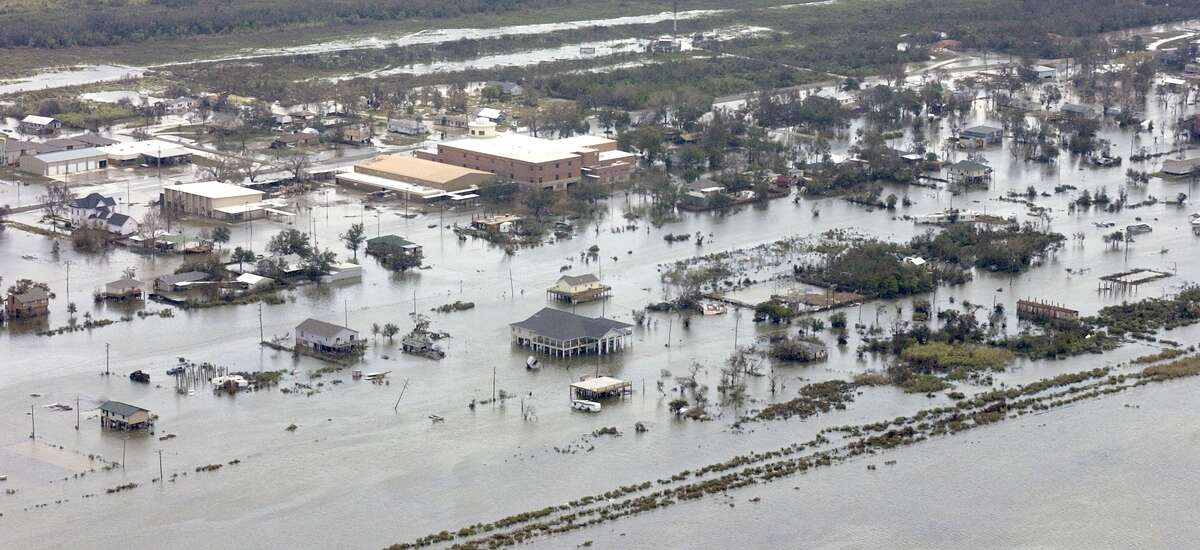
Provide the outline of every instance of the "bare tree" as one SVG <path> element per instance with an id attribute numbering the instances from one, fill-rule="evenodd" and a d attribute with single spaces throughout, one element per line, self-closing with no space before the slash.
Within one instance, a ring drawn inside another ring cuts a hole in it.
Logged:
<path id="1" fill-rule="evenodd" d="M 259 162 L 249 155 L 244 155 L 237 158 L 238 172 L 252 183 L 256 182 L 257 178 L 273 169 L 269 164 Z"/>
<path id="2" fill-rule="evenodd" d="M 160 212 L 156 209 L 150 209 L 144 215 L 138 227 L 138 234 L 148 242 L 152 242 L 163 226 L 163 220 Z"/>
<path id="3" fill-rule="evenodd" d="M 45 193 L 38 197 L 43 204 L 44 212 L 47 217 L 60 217 L 65 214 L 68 208 L 75 199 L 75 195 L 66 184 L 58 183 L 48 184 Z"/>
<path id="4" fill-rule="evenodd" d="M 211 180 L 221 182 L 228 182 L 239 178 L 240 171 L 239 163 L 234 159 L 223 156 L 219 156 L 214 159 L 210 159 L 208 163 L 201 167 L 199 171 L 199 176 L 201 180 Z"/>
<path id="5" fill-rule="evenodd" d="M 297 150 L 290 156 L 283 160 L 287 170 L 292 174 L 295 182 L 302 182 L 307 180 L 310 161 L 308 157 L 303 151 Z"/>

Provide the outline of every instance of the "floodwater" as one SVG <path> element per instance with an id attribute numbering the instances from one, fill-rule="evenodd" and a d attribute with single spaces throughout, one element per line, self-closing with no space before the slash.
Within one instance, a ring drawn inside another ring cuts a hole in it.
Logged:
<path id="1" fill-rule="evenodd" d="M 120 65 L 89 65 L 87 66 L 51 69 L 28 77 L 0 81 L 0 95 L 82 85 L 94 83 L 137 78 L 143 75 L 147 69 Z"/>
<path id="2" fill-rule="evenodd" d="M 747 547 L 756 548 L 811 547 L 848 548 L 1189 548 L 1200 535 L 1192 505 L 1200 477 L 1193 465 L 1200 446 L 1195 410 L 1200 404 L 1200 381 L 1189 380 L 1158 387 L 1144 388 L 954 436 L 859 459 L 842 466 L 728 493 L 728 497 L 685 503 L 663 510 L 531 545 L 535 548 L 559 548 L 592 539 L 595 548 L 619 548 L 635 544 L 641 548 Z M 877 464 L 877 471 L 866 471 L 865 464 Z"/>
<path id="3" fill-rule="evenodd" d="M 869 389 L 846 410 L 804 422 L 780 422 L 737 434 L 727 429 L 739 411 L 718 404 L 713 422 L 678 422 L 665 408 L 673 382 L 662 371 L 682 376 L 695 361 L 714 401 L 720 365 L 734 346 L 781 328 L 755 325 L 746 311 L 693 319 L 689 329 L 672 314 L 650 314 L 648 326 L 635 328 L 632 349 L 603 359 L 545 360 L 540 371 L 525 370 L 526 351 L 511 347 L 507 325 L 551 304 L 542 293 L 568 265 L 567 273 L 595 273 L 615 289 L 612 300 L 578 307 L 576 312 L 630 321 L 630 312 L 664 296 L 657 265 L 694 256 L 840 228 L 900 241 L 927 230 L 895 215 L 937 212 L 952 205 L 1031 220 L 1021 205 L 994 199 L 1008 192 L 1066 184 L 1115 194 L 1127 168 L 1092 169 L 1066 157 L 1052 167 L 1012 160 L 1007 143 L 983 151 L 996 173 L 994 186 L 958 196 L 930 189 L 909 190 L 916 204 L 895 214 L 835 200 L 783 199 L 730 212 L 692 214 L 661 228 L 618 232 L 624 211 L 642 198 L 619 194 L 608 201 L 609 215 L 571 238 L 510 254 L 478 240 L 459 241 L 444 225 L 469 222 L 471 212 L 431 210 L 408 220 L 400 203 L 368 211 L 351 195 L 314 196 L 295 223 L 344 256 L 336 235 L 360 220 L 370 235 L 397 233 L 423 245 L 431 269 L 392 275 L 365 258 L 362 282 L 288 290 L 283 304 L 220 307 L 142 319 L 46 338 L 13 324 L 0 331 L 0 471 L 14 495 L 0 495 L 0 546 L 16 548 L 158 548 L 167 536 L 177 548 L 210 548 L 215 537 L 233 533 L 245 548 L 379 547 L 664 476 L 748 452 L 810 439 L 823 426 L 889 419 L 944 401 L 884 388 Z M 543 543 L 557 548 L 592 538 L 623 547 L 619 533 L 628 530 L 640 546 L 730 546 L 729 534 L 715 532 L 736 517 L 762 527 L 743 542 L 755 547 L 780 546 L 775 534 L 809 530 L 816 545 L 855 546 L 893 542 L 905 546 L 988 546 L 967 520 L 982 518 L 1014 545 L 1071 545 L 1070 530 L 1105 526 L 1089 536 L 1102 545 L 1171 546 L 1187 533 L 1181 490 L 1196 484 L 1185 469 L 1194 382 L 1151 387 L 1040 417 L 1041 432 L 1028 419 L 896 452 L 901 464 L 866 477 L 861 465 L 846 465 L 765 487 L 762 506 L 781 501 L 796 483 L 815 498 L 790 509 L 817 521 L 796 521 L 786 507 L 747 519 L 740 492 L 736 509 L 707 501 L 663 512 L 697 535 L 650 527 L 654 515 Z M 1066 210 L 1071 193 L 1036 199 L 1053 210 L 1049 227 L 1065 235 L 1084 234 L 1020 278 L 979 272 L 972 284 L 940 289 L 932 298 L 939 309 L 967 302 L 1006 304 L 1008 330 L 1016 331 L 1015 301 L 1020 298 L 1052 299 L 1089 314 L 1119 301 L 1167 294 L 1200 276 L 1187 208 L 1158 204 L 1112 214 Z M 76 253 L 66 244 L 56 258 L 47 239 L 11 229 L 0 235 L 0 273 L 5 285 L 24 277 L 49 282 L 56 295 L 48 325 L 65 326 L 69 301 L 94 317 L 116 319 L 125 312 L 90 301 L 91 293 L 132 265 L 145 280 L 174 271 L 181 258 L 147 258 L 119 249 L 103 257 Z M 352 326 L 369 336 L 370 325 L 394 322 L 407 330 L 413 309 L 431 315 L 434 328 L 451 333 L 442 362 L 402 355 L 384 338 L 372 342 L 360 370 L 391 372 L 386 386 L 351 380 L 348 371 L 311 378 L 324 363 L 258 347 L 259 336 L 286 335 L 308 316 Z M 164 373 L 180 357 L 241 370 L 290 370 L 281 387 L 308 384 L 319 391 L 284 394 L 276 389 L 234 396 L 178 395 Z M 773 365 L 787 386 L 772 396 L 765 377 L 749 381 L 757 404 L 790 398 L 805 382 L 846 377 L 883 366 L 877 359 L 856 359 L 857 335 L 841 350 L 826 332 L 830 361 L 816 366 Z M 567 383 L 596 372 L 633 380 L 635 395 L 592 416 L 569 410 Z M 1143 342 L 1107 354 L 1054 361 L 1020 361 L 995 382 L 1013 384 L 1128 360 L 1156 348 Z M 135 403 L 160 415 L 154 437 L 101 433 L 93 409 L 106 398 Z M 1174 275 L 1129 294 L 1098 294 L 1097 277 L 1134 267 L 1162 269 Z M 1134 517 L 1151 517 L 1162 508 L 1164 522 L 1120 522 L 1125 539 L 1103 539 L 1131 486 L 1141 495 L 1164 495 L 1138 508 Z M 1107 250 L 1093 222 L 1134 223 L 1138 217 L 1155 228 L 1125 249 Z M 850 320 L 886 326 L 912 313 L 908 300 L 849 309 Z M 233 228 L 232 245 L 262 250 L 267 239 L 287 225 L 262 221 Z M 135 215 L 162 184 L 152 174 L 133 175 L 128 210 Z M 1130 196 L 1192 194 L 1191 184 L 1156 179 Z M 88 454 L 119 461 L 124 449 L 126 467 L 75 478 Z M 1134 136 L 1109 124 L 1101 133 L 1126 157 Z M 665 242 L 664 233 L 712 233 L 704 245 Z M 489 398 L 495 388 L 517 396 L 497 406 L 466 407 L 471 400 Z M 469 311 L 437 315 L 429 309 L 459 299 L 477 304 Z M 1159 128 L 1175 113 L 1151 99 L 1145 110 Z M 83 411 L 78 432 L 74 412 L 51 412 L 43 406 L 78 400 Z M 1200 327 L 1185 327 L 1164 336 L 1187 344 L 1200 340 Z M 151 372 L 153 385 L 132 384 L 125 376 L 137 368 Z M 601 426 L 618 426 L 621 438 L 584 438 Z M 174 482 L 157 484 L 160 449 L 165 474 L 188 473 Z M 740 266 L 747 277 L 766 279 L 775 269 Z M 579 252 L 598 245 L 600 260 L 582 263 Z M 1165 148 L 1169 137 L 1156 134 L 1140 142 Z M 129 482 L 140 486 L 111 496 L 104 490 Z M 195 472 L 195 467 L 234 461 L 215 472 Z M 1154 172 L 1162 159 L 1132 166 Z M 1169 468 L 1158 473 L 1158 444 Z M 987 119 L 981 107 L 963 124 Z M 533 407 L 535 420 L 522 420 L 522 407 Z M 636 421 L 647 422 L 650 432 L 634 434 Z M 1128 402 L 1144 407 L 1130 412 L 1114 404 Z M 949 523 L 960 529 L 937 539 Z M 119 183 L 103 188 L 123 196 Z M 0 186 L 1 203 L 13 190 Z M 192 235 L 209 226 L 189 224 Z M 967 394 L 984 388 L 959 385 Z"/>

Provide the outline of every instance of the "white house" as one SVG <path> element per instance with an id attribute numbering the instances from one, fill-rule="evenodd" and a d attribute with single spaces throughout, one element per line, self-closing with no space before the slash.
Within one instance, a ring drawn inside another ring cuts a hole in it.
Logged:
<path id="1" fill-rule="evenodd" d="M 116 202 L 113 198 L 104 196 L 98 193 L 92 193 L 84 197 L 75 199 L 68 207 L 69 218 L 72 225 L 76 227 L 82 227 L 86 225 L 88 220 L 103 211 L 110 211 L 116 206 Z"/>
<path id="2" fill-rule="evenodd" d="M 588 274 L 576 276 L 568 275 L 561 276 L 554 286 L 547 289 L 548 295 L 558 300 L 564 301 L 575 304 L 601 299 L 608 297 L 612 287 L 603 284 L 595 275 Z"/>
<path id="3" fill-rule="evenodd" d="M 93 226 L 99 229 L 102 229 L 110 233 L 122 236 L 129 236 L 138 232 L 139 228 L 138 222 L 131 217 L 126 215 L 113 212 L 105 212 L 94 219 Z"/>
<path id="4" fill-rule="evenodd" d="M 358 337 L 358 332 L 349 328 L 309 318 L 296 327 L 295 345 L 297 350 L 306 350 L 324 353 L 343 354 L 352 352 L 363 342 Z"/>
<path id="5" fill-rule="evenodd" d="M 485 107 L 480 109 L 477 113 L 475 118 L 483 118 L 498 124 L 503 123 L 506 117 L 505 113 L 498 109 Z"/>

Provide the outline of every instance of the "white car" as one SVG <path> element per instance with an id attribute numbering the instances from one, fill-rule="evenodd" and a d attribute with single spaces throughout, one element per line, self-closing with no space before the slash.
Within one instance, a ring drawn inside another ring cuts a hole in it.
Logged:
<path id="1" fill-rule="evenodd" d="M 601 411 L 601 404 L 593 401 L 583 400 L 576 399 L 572 401 L 572 408 L 578 411 L 585 412 L 592 412 L 597 413 Z"/>

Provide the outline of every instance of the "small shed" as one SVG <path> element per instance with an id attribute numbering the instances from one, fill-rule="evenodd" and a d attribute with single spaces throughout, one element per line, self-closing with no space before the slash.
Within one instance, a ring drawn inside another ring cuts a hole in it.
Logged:
<path id="1" fill-rule="evenodd" d="M 297 350 L 302 350 L 333 354 L 350 354 L 361 348 L 364 343 L 358 336 L 358 332 L 350 328 L 310 318 L 296 326 L 295 346 Z"/>
<path id="2" fill-rule="evenodd" d="M 547 289 L 547 294 L 554 299 L 574 304 L 585 303 L 610 297 L 611 287 L 603 284 L 594 274 L 584 274 L 579 276 L 565 275 L 561 276 L 554 286 Z"/>

